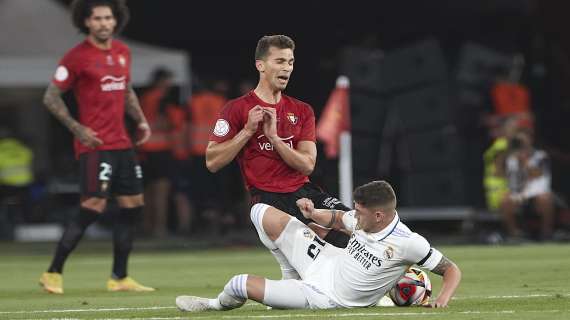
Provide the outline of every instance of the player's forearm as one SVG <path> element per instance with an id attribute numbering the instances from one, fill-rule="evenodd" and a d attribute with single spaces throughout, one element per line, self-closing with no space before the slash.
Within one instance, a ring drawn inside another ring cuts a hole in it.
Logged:
<path id="1" fill-rule="evenodd" d="M 210 142 L 207 147 L 206 152 L 206 166 L 210 172 L 215 173 L 232 161 L 246 144 L 253 134 L 245 129 L 243 129 L 231 139 L 222 143 L 216 143 Z"/>
<path id="2" fill-rule="evenodd" d="M 340 230 L 344 228 L 344 224 L 342 223 L 342 219 L 344 212 L 339 210 L 321 209 L 314 209 L 314 210 L 311 216 L 311 220 L 312 220 L 319 225 L 324 227 L 329 228 Z"/>
<path id="3" fill-rule="evenodd" d="M 446 305 L 450 301 L 454 294 L 461 280 L 461 272 L 459 268 L 455 264 L 451 264 L 449 268 L 447 268 L 443 275 L 442 287 L 438 296 L 435 302 L 440 302 Z"/>
<path id="4" fill-rule="evenodd" d="M 140 103 L 133 88 L 130 84 L 126 94 L 125 101 L 125 110 L 128 115 L 139 125 L 147 122 L 143 112 L 140 106 Z"/>
<path id="5" fill-rule="evenodd" d="M 68 108 L 65 103 L 61 97 L 62 92 L 58 87 L 51 83 L 50 83 L 44 95 L 43 99 L 43 103 L 52 114 L 64 125 L 74 134 L 78 131 L 81 126 L 81 124 L 74 119 L 71 115 Z"/>
<path id="6" fill-rule="evenodd" d="M 316 161 L 316 157 L 312 156 L 311 154 L 302 152 L 291 147 L 287 144 L 281 140 L 277 138 L 278 139 L 270 140 L 275 150 L 280 156 L 287 165 L 303 174 L 308 176 L 313 172 L 315 165 Z"/>

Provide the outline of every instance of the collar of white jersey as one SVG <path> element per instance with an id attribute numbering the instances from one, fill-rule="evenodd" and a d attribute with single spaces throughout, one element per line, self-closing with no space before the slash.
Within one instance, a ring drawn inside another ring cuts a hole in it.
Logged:
<path id="1" fill-rule="evenodd" d="M 393 219 L 388 226 L 378 232 L 369 234 L 374 240 L 381 241 L 385 239 L 387 237 L 394 231 L 400 220 L 397 211 L 396 211 Z"/>

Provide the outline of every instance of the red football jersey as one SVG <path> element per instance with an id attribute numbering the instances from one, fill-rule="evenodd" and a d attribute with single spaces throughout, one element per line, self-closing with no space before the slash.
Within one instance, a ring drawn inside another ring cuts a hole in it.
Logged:
<path id="1" fill-rule="evenodd" d="M 132 144 L 126 130 L 124 122 L 125 104 L 127 85 L 130 81 L 130 66 L 131 58 L 129 48 L 121 42 L 116 40 L 112 41 L 111 49 L 105 50 L 98 48 L 86 40 L 67 52 L 60 62 L 57 68 L 52 82 L 63 91 L 72 89 L 78 103 L 78 119 L 81 124 L 90 128 L 97 133 L 97 137 L 103 141 L 102 145 L 95 148 L 90 148 L 75 140 L 75 150 L 76 156 L 87 151 L 98 150 L 113 150 L 130 148 Z"/>
<path id="2" fill-rule="evenodd" d="M 220 143 L 232 138 L 244 127 L 247 122 L 249 110 L 257 105 L 276 108 L 277 114 L 277 134 L 283 141 L 292 148 L 296 148 L 299 141 L 315 141 L 315 116 L 311 106 L 303 102 L 283 94 L 278 104 L 269 104 L 264 102 L 252 91 L 242 97 L 229 101 L 223 109 L 211 135 L 210 140 Z M 283 160 L 263 133 L 262 122 L 257 131 L 240 152 L 237 157 L 238 162 L 247 187 L 254 187 L 264 191 L 284 193 L 293 192 L 309 181 L 308 177 L 287 165 Z"/>

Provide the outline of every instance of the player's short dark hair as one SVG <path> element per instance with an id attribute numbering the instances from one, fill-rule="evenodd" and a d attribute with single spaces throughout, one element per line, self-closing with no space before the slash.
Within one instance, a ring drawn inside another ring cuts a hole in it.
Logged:
<path id="1" fill-rule="evenodd" d="M 368 208 L 377 207 L 384 207 L 396 204 L 396 196 L 394 191 L 392 187 L 388 182 L 384 181 L 372 181 L 356 188 L 353 193 L 353 198 L 355 202 L 359 204 Z"/>
<path id="2" fill-rule="evenodd" d="M 295 44 L 293 40 L 289 37 L 285 35 L 266 35 L 259 39 L 255 52 L 255 60 L 263 60 L 267 56 L 270 47 L 275 47 L 279 49 L 290 49 L 295 50 Z"/>
<path id="3" fill-rule="evenodd" d="M 130 12 L 124 0 L 74 0 L 71 5 L 72 21 L 75 27 L 79 29 L 81 33 L 88 34 L 89 30 L 85 25 L 85 20 L 92 15 L 92 10 L 96 7 L 105 6 L 110 8 L 117 23 L 113 33 L 117 34 L 120 33 L 129 21 L 130 16 Z"/>

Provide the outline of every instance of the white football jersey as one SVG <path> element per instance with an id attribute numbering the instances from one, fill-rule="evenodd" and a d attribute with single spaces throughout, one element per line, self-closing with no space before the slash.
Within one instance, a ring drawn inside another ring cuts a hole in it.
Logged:
<path id="1" fill-rule="evenodd" d="M 431 247 L 427 240 L 419 234 L 413 232 L 403 223 L 396 214 L 393 221 L 384 229 L 376 233 L 366 233 L 358 228 L 354 210 L 344 213 L 343 222 L 347 230 L 353 231 L 346 249 L 328 250 L 327 258 L 323 259 L 315 266 L 320 274 L 319 281 L 311 283 L 320 289 L 338 304 L 344 307 L 362 307 L 374 305 L 395 283 L 405 272 L 409 266 L 416 264 L 429 270 L 435 268 L 442 258 L 442 254 L 437 250 Z"/>

